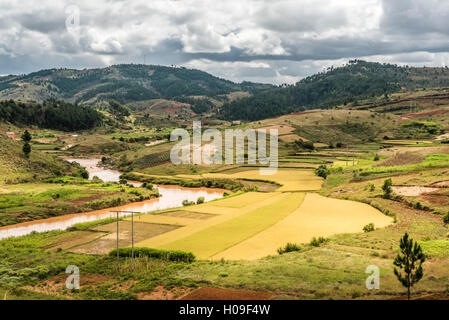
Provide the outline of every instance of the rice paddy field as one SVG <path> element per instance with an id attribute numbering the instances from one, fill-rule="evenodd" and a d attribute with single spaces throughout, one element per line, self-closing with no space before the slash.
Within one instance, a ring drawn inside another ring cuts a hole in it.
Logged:
<path id="1" fill-rule="evenodd" d="M 325 237 L 340 233 L 360 232 L 365 225 L 372 223 L 377 227 L 384 227 L 392 223 L 392 218 L 386 216 L 369 205 L 352 201 L 327 198 L 304 190 L 319 190 L 323 181 L 310 170 L 280 169 L 269 178 L 283 185 L 274 192 L 249 192 L 199 205 L 179 209 L 177 215 L 173 217 L 150 214 L 138 217 L 136 221 L 182 225 L 179 229 L 139 242 L 137 246 L 151 247 L 172 250 L 192 251 L 199 259 L 225 260 L 257 259 L 277 253 L 277 249 L 289 242 L 296 243 L 307 243 L 314 237 Z M 260 171 L 249 168 L 236 168 L 217 174 L 205 174 L 200 176 L 225 178 L 232 177 L 242 179 L 260 179 Z M 189 218 L 179 217 L 179 211 L 197 214 L 205 214 L 210 216 L 200 221 Z M 188 175 L 183 177 L 193 178 L 198 176 Z"/>
<path id="2" fill-rule="evenodd" d="M 267 171 L 267 175 L 260 173 L 262 172 L 258 169 L 247 170 L 241 171 L 237 168 L 236 171 L 231 170 L 227 170 L 226 173 L 211 173 L 201 175 L 207 178 L 223 178 L 265 180 L 274 181 L 281 184 L 281 186 L 277 191 L 285 192 L 308 191 L 315 191 L 320 189 L 323 182 L 323 180 L 314 174 L 313 170 L 290 169 L 284 168 L 280 168 L 276 170 Z"/>
<path id="3" fill-rule="evenodd" d="M 407 232 L 421 245 L 427 257 L 424 267 L 424 277 L 412 290 L 417 297 L 448 297 L 449 229 L 442 219 L 449 211 L 449 148 L 430 137 L 395 137 L 402 116 L 359 110 L 314 110 L 248 124 L 240 127 L 274 128 L 280 131 L 279 170 L 263 176 L 258 167 L 248 165 L 176 166 L 163 161 L 172 144 L 168 143 L 126 149 L 108 156 L 122 169 L 129 169 L 135 176 L 165 178 L 182 182 L 205 178 L 229 179 L 241 183 L 241 189 L 231 192 L 223 198 L 203 203 L 134 215 L 134 245 L 138 247 L 192 252 L 197 260 L 188 263 L 137 256 L 133 270 L 130 258 L 120 257 L 120 274 L 115 269 L 115 258 L 108 255 L 115 247 L 117 236 L 121 247 L 129 247 L 131 243 L 131 217 L 120 219 L 118 234 L 115 221 L 108 220 L 76 226 L 67 230 L 38 233 L 0 241 L 0 294 L 38 298 L 175 299 L 201 296 L 201 291 L 211 295 L 217 290 L 240 293 L 258 292 L 272 299 L 380 299 L 403 298 L 405 291 L 393 274 L 393 261 L 398 252 L 400 238 Z M 33 200 L 36 207 L 88 200 L 97 193 L 122 192 L 120 187 L 63 184 L 28 183 L 1 185 L 0 192 L 4 198 L 0 204 L 15 212 L 28 210 L 27 201 Z M 93 286 L 86 285 L 77 293 L 55 289 L 56 277 L 63 275 L 67 264 L 79 264 Z M 371 264 L 380 268 L 381 289 L 369 291 L 365 288 L 366 268 Z M 298 139 L 313 142 L 314 150 L 297 150 L 290 145 Z M 384 197 L 382 186 L 386 178 L 392 178 L 393 197 Z M 328 168 L 327 178 L 318 177 L 314 169 L 323 164 Z M 17 291 L 11 292 L 9 287 L 17 278 L 29 279 L 17 286 Z M 113 141 L 134 136 L 120 133 L 106 136 Z M 288 243 L 296 245 L 297 252 L 279 252 Z M 373 228 L 365 233 L 364 228 L 371 223 Z M 31 276 L 21 276 L 24 268 Z M 350 144 L 337 147 L 337 141 Z M 351 122 L 365 125 L 351 127 Z"/>

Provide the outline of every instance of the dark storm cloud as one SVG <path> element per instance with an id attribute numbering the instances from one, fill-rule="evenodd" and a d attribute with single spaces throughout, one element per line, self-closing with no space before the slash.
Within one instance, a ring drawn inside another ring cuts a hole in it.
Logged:
<path id="1" fill-rule="evenodd" d="M 80 26 L 72 30 L 65 25 L 69 16 L 67 8 L 75 2 L 43 0 L 39 2 L 28 0 L 0 2 L 0 74 L 32 72 L 39 69 L 64 66 L 78 68 L 109 65 L 115 63 L 147 63 L 169 65 L 184 65 L 194 68 L 199 68 L 217 75 L 237 81 L 248 80 L 278 83 L 293 82 L 333 64 L 338 65 L 349 59 L 358 58 L 396 63 L 439 65 L 449 63 L 449 2 L 441 0 L 347 0 L 282 0 L 278 1 L 252 0 L 230 0 L 223 2 L 201 0 L 167 1 L 163 0 L 143 1 L 82 0 L 75 3 L 79 12 Z"/>

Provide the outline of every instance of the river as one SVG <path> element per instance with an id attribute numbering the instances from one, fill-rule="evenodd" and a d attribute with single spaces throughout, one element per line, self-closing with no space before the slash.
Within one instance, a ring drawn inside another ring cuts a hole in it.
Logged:
<path id="1" fill-rule="evenodd" d="M 177 207 L 182 206 L 182 200 L 196 201 L 200 197 L 204 197 L 206 202 L 222 197 L 224 190 L 220 189 L 200 188 L 187 188 L 179 186 L 157 185 L 153 186 L 158 189 L 161 196 L 158 198 L 132 203 L 117 207 L 102 209 L 84 213 L 64 215 L 50 218 L 25 222 L 0 228 L 0 240 L 8 237 L 28 235 L 32 232 L 42 232 L 54 230 L 64 230 L 71 226 L 80 223 L 94 221 L 117 216 L 110 211 L 131 211 L 140 213 Z M 99 166 L 100 159 L 88 159 L 64 158 L 68 161 L 76 161 L 88 171 L 90 178 L 96 176 L 106 182 L 114 182 L 119 180 L 120 172 Z M 141 183 L 138 182 L 130 182 L 137 186 Z M 128 214 L 122 214 L 120 216 L 130 215 Z"/>

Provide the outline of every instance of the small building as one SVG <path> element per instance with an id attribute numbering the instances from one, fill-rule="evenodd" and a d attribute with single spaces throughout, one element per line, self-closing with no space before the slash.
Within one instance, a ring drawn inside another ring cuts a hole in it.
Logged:
<path id="1" fill-rule="evenodd" d="M 74 134 L 70 136 L 74 139 L 78 138 L 78 135 L 76 134 Z"/>
<path id="2" fill-rule="evenodd" d="M 58 136 L 57 139 L 58 141 L 62 141 L 68 139 L 68 136 Z"/>
<path id="3" fill-rule="evenodd" d="M 241 121 L 237 120 L 233 121 L 232 120 L 232 125 L 240 125 L 241 123 Z"/>
<path id="4" fill-rule="evenodd" d="M 11 132 L 6 132 L 6 136 L 12 139 L 15 139 L 16 137 L 14 132 L 10 131 Z"/>

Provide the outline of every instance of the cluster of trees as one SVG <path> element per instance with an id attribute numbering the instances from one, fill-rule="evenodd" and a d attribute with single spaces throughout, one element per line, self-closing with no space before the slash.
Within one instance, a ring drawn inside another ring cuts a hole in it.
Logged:
<path id="1" fill-rule="evenodd" d="M 117 117 L 117 118 L 122 119 L 125 117 L 130 115 L 131 113 L 129 108 L 128 107 L 121 104 L 114 100 L 110 100 L 112 101 L 109 101 L 109 109 L 111 113 Z"/>
<path id="2" fill-rule="evenodd" d="M 343 67 L 335 68 L 330 68 L 325 71 L 306 78 L 293 85 L 267 90 L 250 97 L 243 98 L 223 105 L 221 117 L 227 120 L 248 120 L 253 121 L 299 111 L 315 108 L 325 109 L 350 102 L 355 103 L 360 100 L 389 94 L 400 90 L 402 86 L 409 86 L 415 82 L 408 68 L 387 64 L 374 63 L 357 60 L 353 60 Z"/>
<path id="3" fill-rule="evenodd" d="M 173 99 L 178 102 L 187 103 L 191 105 L 191 110 L 197 114 L 203 114 L 208 112 L 213 108 L 216 106 L 209 100 L 205 98 L 197 98 L 187 97 L 181 96 L 183 97 L 177 97 Z"/>
<path id="4" fill-rule="evenodd" d="M 24 103 L 11 100 L 5 101 L 0 101 L 0 120 L 18 125 L 35 125 L 40 127 L 68 131 L 81 130 L 90 129 L 101 124 L 103 119 L 103 115 L 91 107 L 78 105 L 52 99 L 50 99 L 41 104 L 37 103 Z"/>

